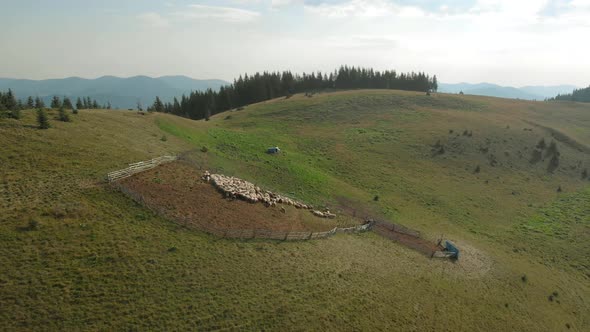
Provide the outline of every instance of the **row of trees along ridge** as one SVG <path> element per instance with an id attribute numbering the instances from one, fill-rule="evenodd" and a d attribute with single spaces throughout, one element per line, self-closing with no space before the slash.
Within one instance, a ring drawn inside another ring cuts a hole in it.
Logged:
<path id="1" fill-rule="evenodd" d="M 590 85 L 589 87 L 581 89 L 575 89 L 572 93 L 568 94 L 562 94 L 564 95 L 559 94 L 555 97 L 548 99 L 550 101 L 565 101 L 586 102 L 590 102 Z"/>
<path id="2" fill-rule="evenodd" d="M 221 87 L 219 91 L 208 90 L 191 92 L 189 96 L 183 95 L 180 100 L 175 97 L 172 103 L 165 103 L 157 96 L 152 106 L 148 107 L 148 111 L 171 113 L 177 115 L 193 119 L 208 119 L 211 115 L 242 106 L 296 93 L 329 89 L 391 89 L 415 91 L 436 91 L 438 87 L 436 76 L 430 76 L 424 73 L 404 73 L 398 74 L 395 70 L 377 71 L 371 68 L 366 68 L 343 66 L 336 71 L 328 74 L 317 73 L 305 74 L 293 74 L 289 71 L 279 72 L 267 72 L 241 76 L 229 85 Z"/>
<path id="3" fill-rule="evenodd" d="M 32 109 L 34 108 L 38 109 L 46 107 L 45 102 L 39 97 L 34 97 L 30 96 L 24 100 L 17 99 L 11 88 L 6 92 L 0 91 L 0 111 L 9 110 L 9 111 L 16 110 Z M 50 105 L 51 108 L 59 109 L 62 105 L 65 109 L 111 109 L 111 104 L 101 105 L 95 100 L 93 100 L 89 97 L 77 98 L 75 105 L 72 102 L 70 98 L 64 96 L 62 100 L 59 96 L 53 96 Z"/>

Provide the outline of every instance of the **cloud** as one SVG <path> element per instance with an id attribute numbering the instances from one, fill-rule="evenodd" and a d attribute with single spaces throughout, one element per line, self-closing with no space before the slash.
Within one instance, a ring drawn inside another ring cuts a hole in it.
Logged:
<path id="1" fill-rule="evenodd" d="M 329 37 L 325 44 L 329 47 L 351 50 L 360 50 L 364 51 L 369 49 L 372 50 L 378 50 L 382 51 L 391 50 L 397 48 L 399 44 L 398 39 L 391 36 L 379 35 L 353 35 L 351 36 L 343 36 Z"/>
<path id="2" fill-rule="evenodd" d="M 169 25 L 169 21 L 161 16 L 160 14 L 153 12 L 148 12 L 138 15 L 137 17 L 140 21 L 147 25 L 154 27 L 166 27 Z"/>
<path id="3" fill-rule="evenodd" d="M 190 20 L 203 20 L 208 19 L 220 21 L 228 23 L 248 23 L 259 19 L 261 15 L 259 12 L 243 9 L 231 7 L 212 6 L 193 4 L 194 5 L 189 5 L 187 11 L 173 13 L 174 16 Z"/>
<path id="4" fill-rule="evenodd" d="M 313 14 L 330 18 L 339 18 L 354 17 L 371 18 L 392 16 L 396 15 L 406 17 L 424 16 L 425 12 L 419 7 L 412 5 L 401 5 L 394 1 L 382 0 L 349 0 L 347 1 L 334 2 L 332 1 L 304 1 L 304 7 L 307 12 Z"/>
<path id="5" fill-rule="evenodd" d="M 290 5 L 297 4 L 301 4 L 305 1 L 301 0 L 271 0 L 271 6 L 274 10 L 275 9 L 283 7 Z"/>

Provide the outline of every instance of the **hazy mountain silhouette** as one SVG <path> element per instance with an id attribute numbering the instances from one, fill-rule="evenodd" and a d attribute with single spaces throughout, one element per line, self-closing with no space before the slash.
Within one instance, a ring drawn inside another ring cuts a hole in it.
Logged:
<path id="1" fill-rule="evenodd" d="M 462 91 L 466 94 L 489 96 L 505 98 L 536 100 L 543 100 L 547 98 L 553 97 L 558 94 L 568 93 L 577 87 L 571 85 L 543 86 L 527 86 L 518 88 L 514 87 L 501 86 L 496 84 L 486 83 L 470 84 L 472 83 L 459 83 L 453 84 L 443 83 L 439 83 L 439 92 L 454 93 L 458 93 Z"/>
<path id="2" fill-rule="evenodd" d="M 87 79 L 76 77 L 60 79 L 36 80 L 0 78 L 0 92 L 11 88 L 17 97 L 23 99 L 29 96 L 40 96 L 48 103 L 54 94 L 61 97 L 66 96 L 72 98 L 74 102 L 77 97 L 88 96 L 102 104 L 111 103 L 113 107 L 122 108 L 135 108 L 138 101 L 144 106 L 151 105 L 156 95 L 164 101 L 171 101 L 174 96 L 178 97 L 196 90 L 217 89 L 221 86 L 229 83 L 225 81 L 216 79 L 206 80 L 198 80 L 183 76 L 166 76 L 155 78 L 144 76 L 137 76 L 126 78 L 111 76 L 105 76 L 95 79 Z"/>

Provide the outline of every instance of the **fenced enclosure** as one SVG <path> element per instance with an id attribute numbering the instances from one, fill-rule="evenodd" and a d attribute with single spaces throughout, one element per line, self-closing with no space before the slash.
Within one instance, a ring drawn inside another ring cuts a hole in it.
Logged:
<path id="1" fill-rule="evenodd" d="M 370 221 L 362 225 L 344 228 L 336 227 L 328 231 L 317 232 L 294 230 L 276 230 L 252 228 L 253 229 L 235 229 L 221 228 L 211 223 L 203 222 L 196 222 L 189 217 L 177 216 L 173 216 L 163 208 L 149 203 L 140 193 L 131 190 L 119 182 L 113 182 L 112 185 L 135 201 L 153 212 L 166 218 L 178 222 L 179 224 L 196 228 L 201 231 L 223 238 L 248 240 L 249 239 L 265 239 L 285 241 L 307 240 L 320 239 L 329 237 L 339 233 L 355 233 L 367 231 L 371 229 L 374 223 Z"/>
<path id="2" fill-rule="evenodd" d="M 114 171 L 107 174 L 107 178 L 108 182 L 111 182 L 125 178 L 137 173 L 147 170 L 151 169 L 161 164 L 177 160 L 177 156 L 172 156 L 166 155 L 146 161 L 139 162 L 130 164 L 127 168 L 120 170 Z"/>
<path id="3" fill-rule="evenodd" d="M 191 206 L 185 206 L 184 213 L 175 213 L 168 208 L 169 204 L 164 201 L 154 201 L 147 190 L 149 199 L 143 196 L 145 194 L 141 187 L 134 189 L 134 185 L 128 185 L 128 181 L 116 181 L 130 176 L 137 173 L 151 169 L 161 164 L 180 159 L 175 156 L 164 156 L 147 161 L 131 164 L 126 169 L 110 173 L 108 177 L 113 187 L 117 188 L 135 201 L 157 214 L 187 227 L 194 228 L 221 238 L 249 240 L 247 239 L 261 239 L 286 241 L 309 240 L 327 238 L 339 233 L 354 233 L 372 230 L 377 234 L 423 253 L 430 257 L 450 257 L 449 253 L 441 246 L 422 238 L 421 233 L 407 227 L 389 222 L 367 219 L 364 224 L 351 227 L 335 227 L 329 230 L 317 232 L 301 230 L 301 226 L 297 227 L 289 224 L 276 227 L 274 223 L 256 226 L 256 222 L 237 225 L 224 225 L 224 221 L 229 221 L 240 215 L 227 215 L 217 223 L 213 221 L 217 215 L 212 218 L 200 218 L 192 212 Z M 200 175 L 189 174 L 189 176 L 200 178 Z M 177 186 L 185 183 L 187 179 L 183 179 Z M 194 193 L 192 185 L 189 192 Z M 158 191 L 155 196 L 162 194 Z M 245 227 L 255 226 L 250 229 Z"/>

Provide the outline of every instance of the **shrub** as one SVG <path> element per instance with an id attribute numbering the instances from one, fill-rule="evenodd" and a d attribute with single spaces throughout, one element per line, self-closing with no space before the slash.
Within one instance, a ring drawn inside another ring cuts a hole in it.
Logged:
<path id="1" fill-rule="evenodd" d="M 527 278 L 526 274 L 523 274 L 521 277 L 521 281 L 526 283 L 528 280 L 528 276 Z"/>
<path id="2" fill-rule="evenodd" d="M 49 122 L 48 117 L 45 111 L 41 108 L 37 110 L 37 116 L 38 128 L 41 129 L 47 129 L 51 127 Z"/>
<path id="3" fill-rule="evenodd" d="M 39 224 L 37 220 L 32 219 L 30 220 L 29 220 L 28 224 L 26 228 L 26 229 L 30 231 L 37 230 Z"/>
<path id="4" fill-rule="evenodd" d="M 528 161 L 532 164 L 534 164 L 542 160 L 542 151 L 535 149 L 532 152 L 531 159 Z"/>
<path id="5" fill-rule="evenodd" d="M 475 168 L 474 173 L 480 173 L 481 170 L 479 165 Z"/>
<path id="6" fill-rule="evenodd" d="M 546 143 L 543 137 L 537 144 L 536 146 L 537 148 L 542 150 L 546 148 Z"/>
<path id="7" fill-rule="evenodd" d="M 443 154 L 445 153 L 445 149 L 443 144 L 442 144 L 440 140 L 438 140 L 433 146 L 433 147 L 431 151 L 435 154 Z"/>
<path id="8" fill-rule="evenodd" d="M 377 195 L 375 195 L 373 199 L 375 201 L 379 201 L 379 196 Z"/>
<path id="9" fill-rule="evenodd" d="M 449 129 L 449 134 L 451 134 L 455 131 L 453 129 Z"/>
<path id="10" fill-rule="evenodd" d="M 167 141 L 167 136 L 166 135 L 162 135 L 161 139 L 160 140 L 164 142 Z"/>
<path id="11" fill-rule="evenodd" d="M 499 164 L 498 163 L 496 156 L 493 154 L 489 154 L 488 157 L 489 162 L 490 166 L 495 167 L 495 166 Z"/>
<path id="12" fill-rule="evenodd" d="M 551 158 L 547 168 L 548 172 L 552 173 L 553 172 L 559 167 L 559 154 L 554 154 Z"/>
<path id="13" fill-rule="evenodd" d="M 562 187 L 560 186 L 558 186 L 557 191 L 559 193 L 563 192 L 562 191 Z"/>
<path id="14" fill-rule="evenodd" d="M 586 179 L 588 176 L 588 170 L 586 169 L 584 169 L 581 174 L 582 179 Z"/>
<path id="15" fill-rule="evenodd" d="M 228 120 L 232 119 L 232 116 L 231 115 L 227 115 L 224 119 L 224 120 Z"/>
<path id="16" fill-rule="evenodd" d="M 201 148 L 201 152 L 205 153 L 208 152 L 208 148 L 204 146 Z"/>
<path id="17" fill-rule="evenodd" d="M 14 119 L 18 119 L 17 120 L 21 118 L 21 113 L 20 109 L 16 108 L 12 110 L 10 116 L 11 117 Z"/>
<path id="18" fill-rule="evenodd" d="M 556 141 L 552 141 L 547 149 L 546 154 L 546 156 L 552 156 L 559 155 L 558 147 L 557 146 L 555 142 Z"/>
<path id="19" fill-rule="evenodd" d="M 59 110 L 58 119 L 63 122 L 69 122 L 71 121 L 69 116 L 65 111 L 64 107 L 63 106 L 59 108 Z"/>
<path id="20" fill-rule="evenodd" d="M 79 113 L 78 109 L 75 109 L 75 107 L 72 111 L 73 114 L 78 114 Z"/>

